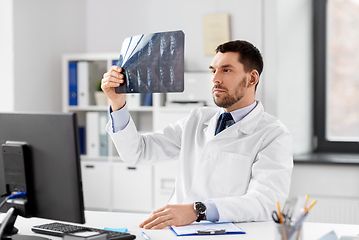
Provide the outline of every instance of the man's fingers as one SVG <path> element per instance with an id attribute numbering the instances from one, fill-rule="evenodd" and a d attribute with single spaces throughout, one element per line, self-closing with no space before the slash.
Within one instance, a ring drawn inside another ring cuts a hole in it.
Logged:
<path id="1" fill-rule="evenodd" d="M 110 81 L 119 82 L 123 82 L 124 77 L 122 73 L 117 73 L 119 72 L 113 71 L 112 70 L 108 72 L 103 75 L 103 81 Z"/>
<path id="2" fill-rule="evenodd" d="M 140 225 L 141 229 L 142 227 L 146 228 L 150 228 L 159 222 L 164 221 L 170 218 L 170 215 L 168 215 L 168 209 L 166 208 L 167 206 L 158 209 L 152 212 L 148 219 L 146 220 L 142 223 Z"/>
<path id="3" fill-rule="evenodd" d="M 117 71 L 118 73 L 122 72 L 122 68 L 118 66 L 114 65 L 111 67 L 111 70 Z"/>
<path id="4" fill-rule="evenodd" d="M 168 205 L 153 212 L 151 214 L 147 220 L 140 224 L 141 228 L 149 229 L 153 228 L 154 229 L 161 229 L 172 225 L 181 226 L 189 224 L 196 220 L 197 216 L 193 208 L 193 204 L 186 204 L 182 205 Z"/>
<path id="5" fill-rule="evenodd" d="M 113 87 L 117 87 L 124 82 L 124 78 L 123 74 L 112 68 L 111 69 L 111 70 L 103 75 L 103 78 L 101 82 L 101 88 L 105 91 Z"/>
<path id="6" fill-rule="evenodd" d="M 170 220 L 172 219 L 170 215 L 164 215 L 162 216 L 157 217 L 152 221 L 151 221 L 143 226 L 143 228 L 148 229 L 155 228 L 159 225 L 164 227 L 161 228 L 167 227 L 165 226 L 170 226 L 165 224 L 169 224 Z"/>
<path id="7" fill-rule="evenodd" d="M 154 226 L 153 225 L 153 229 L 162 229 L 166 227 L 174 225 L 172 222 L 172 219 L 168 220 Z"/>

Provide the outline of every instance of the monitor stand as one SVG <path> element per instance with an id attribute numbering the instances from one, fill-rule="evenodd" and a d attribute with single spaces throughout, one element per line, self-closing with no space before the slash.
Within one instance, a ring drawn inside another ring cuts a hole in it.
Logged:
<path id="1" fill-rule="evenodd" d="M 18 215 L 15 208 L 11 207 L 7 212 L 3 220 L 0 224 L 0 240 L 49 240 L 49 238 L 42 237 L 38 236 L 28 235 L 18 235 L 18 230 L 14 225 L 15 222 Z"/>

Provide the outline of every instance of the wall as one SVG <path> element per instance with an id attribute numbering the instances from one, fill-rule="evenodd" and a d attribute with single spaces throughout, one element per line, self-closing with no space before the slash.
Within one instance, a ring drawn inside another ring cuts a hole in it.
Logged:
<path id="1" fill-rule="evenodd" d="M 13 68 L 14 70 L 13 61 L 14 57 L 13 50 L 13 24 L 12 20 L 13 16 L 13 5 L 12 0 L 2 0 L 0 3 L 0 111 L 14 111 L 14 100 L 13 96 L 14 88 L 14 75 Z"/>
<path id="2" fill-rule="evenodd" d="M 81 52 L 85 51 L 85 0 L 48 1 L 44 0 L 14 0 L 14 36 L 15 62 L 15 89 L 16 93 L 15 108 L 18 111 L 61 111 L 61 54 L 69 52 Z"/>
<path id="3" fill-rule="evenodd" d="M 1 52 L 0 59 L 0 84 L 1 88 L 0 103 L 0 111 L 25 111 L 48 112 L 61 111 L 61 55 L 65 53 L 74 52 L 85 52 L 86 0 L 65 0 L 61 1 L 51 0 L 6 0 L 0 2 L 0 35 L 1 33 L 0 48 Z"/>
<path id="4" fill-rule="evenodd" d="M 204 55 L 202 20 L 202 15 L 207 14 L 225 12 L 229 13 L 231 21 L 231 33 L 232 39 L 245 39 L 250 41 L 262 50 L 262 0 L 256 0 L 249 1 L 243 0 L 212 0 L 182 1 L 153 0 L 149 1 L 134 0 L 130 1 L 106 0 L 100 1 L 94 0 L 87 0 L 87 52 L 93 52 L 106 51 L 119 52 L 124 39 L 131 36 L 146 33 L 174 30 L 183 30 L 186 35 L 185 52 L 185 67 L 186 71 L 207 71 L 213 57 Z"/>
<path id="5" fill-rule="evenodd" d="M 359 224 L 359 189 L 358 185 L 359 179 L 359 166 L 346 164 L 308 164 L 296 163 L 294 169 L 292 179 L 290 197 L 305 196 L 307 193 L 310 197 L 310 202 L 315 199 L 317 200 L 317 204 L 312 209 L 306 221 L 313 222 L 339 223 L 346 224 Z"/>
<path id="6" fill-rule="evenodd" d="M 277 52 L 278 56 L 277 89 L 277 102 L 278 116 L 291 132 L 294 140 L 293 149 L 294 154 L 306 153 L 311 151 L 312 119 L 312 107 L 313 103 L 312 96 L 312 83 L 313 79 L 312 74 L 312 6 L 312 0 L 294 0 L 290 1 L 282 0 L 278 0 L 277 9 L 278 23 L 278 43 Z"/>

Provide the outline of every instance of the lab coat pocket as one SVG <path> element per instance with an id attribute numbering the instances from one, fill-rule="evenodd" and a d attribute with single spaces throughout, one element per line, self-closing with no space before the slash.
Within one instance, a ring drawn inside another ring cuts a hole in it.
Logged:
<path id="1" fill-rule="evenodd" d="M 249 179 L 251 172 L 251 166 L 250 157 L 245 155 L 233 153 L 225 152 L 218 152 L 218 156 L 216 157 L 216 161 L 212 169 L 212 177 L 210 177 L 214 191 L 230 196 L 239 195 L 243 195 L 247 191 Z"/>

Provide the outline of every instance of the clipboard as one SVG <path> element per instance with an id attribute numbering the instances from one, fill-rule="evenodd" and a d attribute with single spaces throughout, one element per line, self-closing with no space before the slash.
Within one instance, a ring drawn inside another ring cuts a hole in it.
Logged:
<path id="1" fill-rule="evenodd" d="M 206 223 L 198 223 L 197 222 L 184 226 L 170 226 L 170 229 L 178 236 L 202 235 L 211 235 L 232 234 L 244 234 L 246 233 L 242 229 L 231 222 L 227 223 L 228 222 L 220 223 L 214 223 L 210 222 Z"/>

